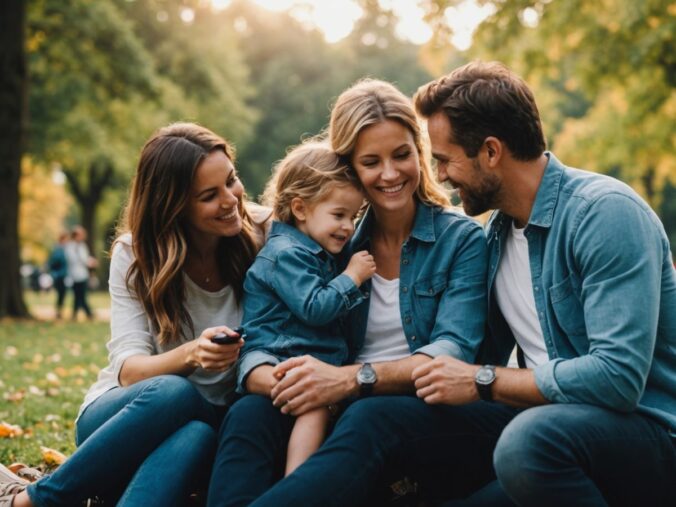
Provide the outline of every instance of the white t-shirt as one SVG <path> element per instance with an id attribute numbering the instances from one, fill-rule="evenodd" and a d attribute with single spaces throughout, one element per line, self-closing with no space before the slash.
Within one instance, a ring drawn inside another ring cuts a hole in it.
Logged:
<path id="1" fill-rule="evenodd" d="M 91 403 L 108 390 L 119 385 L 119 373 L 125 360 L 134 355 L 154 355 L 174 348 L 200 335 L 205 328 L 223 325 L 233 328 L 241 324 L 242 313 L 231 286 L 227 286 L 216 292 L 209 292 L 196 285 L 187 275 L 183 274 L 186 291 L 185 306 L 193 321 L 195 336 L 188 336 L 189 330 L 184 328 L 187 337 L 167 345 L 159 345 L 143 306 L 128 289 L 125 279 L 133 258 L 130 235 L 124 235 L 118 241 L 113 251 L 110 268 L 109 289 L 111 297 L 111 338 L 107 345 L 109 353 L 109 365 L 100 371 L 97 382 L 90 388 L 80 409 L 80 414 Z M 208 401 L 217 405 L 225 405 L 235 386 L 235 367 L 223 372 L 213 372 L 198 368 L 188 378 Z"/>
<path id="2" fill-rule="evenodd" d="M 404 333 L 401 317 L 399 302 L 400 279 L 388 280 L 374 273 L 372 280 L 371 297 L 364 344 L 356 359 L 356 363 L 370 363 L 397 360 L 412 355 Z"/>
<path id="3" fill-rule="evenodd" d="M 517 229 L 512 222 L 512 230 L 508 232 L 495 281 L 495 294 L 498 305 L 518 344 L 522 349 L 527 367 L 532 368 L 549 360 L 534 300 L 531 274 L 529 260 L 528 241 L 524 234 L 524 229 Z"/>
<path id="4" fill-rule="evenodd" d="M 85 242 L 68 241 L 65 246 L 64 250 L 67 262 L 68 275 L 72 280 L 74 282 L 83 282 L 89 279 L 88 261 L 90 256 L 88 248 Z"/>

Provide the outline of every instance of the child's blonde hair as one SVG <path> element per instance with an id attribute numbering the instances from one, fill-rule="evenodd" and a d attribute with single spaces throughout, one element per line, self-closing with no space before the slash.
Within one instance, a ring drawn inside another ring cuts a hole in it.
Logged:
<path id="1" fill-rule="evenodd" d="M 295 218 L 291 209 L 291 202 L 295 197 L 301 198 L 308 206 L 321 201 L 337 186 L 351 185 L 362 191 L 362 186 L 352 168 L 337 155 L 331 148 L 328 142 L 324 140 L 310 140 L 292 149 L 283 160 L 276 165 L 272 177 L 268 182 L 262 197 L 262 203 L 272 208 L 276 220 L 295 226 Z"/>

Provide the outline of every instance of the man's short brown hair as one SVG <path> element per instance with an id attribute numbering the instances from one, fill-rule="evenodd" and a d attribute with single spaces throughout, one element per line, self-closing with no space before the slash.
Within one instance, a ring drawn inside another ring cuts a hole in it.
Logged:
<path id="1" fill-rule="evenodd" d="M 523 80 L 499 62 L 472 62 L 454 70 L 449 74 L 420 87 L 414 98 L 416 109 L 423 117 L 428 117 L 442 110 L 447 116 L 452 126 L 453 137 L 450 141 L 461 146 L 468 157 L 476 157 L 485 139 L 490 136 L 494 136 L 505 143 L 515 159 L 527 161 L 538 158 L 546 148 L 538 109 L 531 91 Z"/>

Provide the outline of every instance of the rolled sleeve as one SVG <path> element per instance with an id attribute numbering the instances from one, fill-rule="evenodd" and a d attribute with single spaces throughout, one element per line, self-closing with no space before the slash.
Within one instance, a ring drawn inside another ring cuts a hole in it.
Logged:
<path id="1" fill-rule="evenodd" d="M 241 394 L 247 393 L 246 386 L 246 381 L 250 373 L 257 367 L 264 364 L 276 365 L 280 363 L 279 358 L 269 353 L 262 350 L 254 350 L 245 354 L 239 359 L 237 373 L 237 384 L 236 391 Z"/>
<path id="2" fill-rule="evenodd" d="M 456 343 L 449 340 L 441 339 L 436 340 L 436 341 L 419 348 L 415 352 L 415 354 L 424 354 L 433 358 L 443 355 L 448 355 L 462 360 L 466 359 L 460 347 Z"/>
<path id="3" fill-rule="evenodd" d="M 588 353 L 575 358 L 554 360 L 535 369 L 536 383 L 545 397 L 554 402 L 587 403 L 622 411 L 631 411 L 636 408 L 643 393 L 652 362 L 657 332 L 662 258 L 662 246 L 659 231 L 649 212 L 632 198 L 622 194 L 610 193 L 593 202 L 583 213 L 573 241 L 576 262 L 579 266 L 581 279 L 580 295 L 581 313 L 553 309 L 552 316 L 562 328 L 574 330 L 571 321 L 577 318 L 582 320 L 589 345 Z"/>

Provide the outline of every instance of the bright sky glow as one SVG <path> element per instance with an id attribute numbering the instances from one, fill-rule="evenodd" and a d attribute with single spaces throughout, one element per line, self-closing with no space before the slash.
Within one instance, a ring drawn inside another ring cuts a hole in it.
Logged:
<path id="1" fill-rule="evenodd" d="M 301 22 L 316 27 L 322 31 L 328 42 L 336 42 L 349 34 L 355 22 L 363 13 L 356 0 L 250 0 L 272 11 L 288 11 Z M 450 42 L 462 51 L 471 45 L 473 32 L 482 20 L 494 12 L 494 8 L 490 3 L 483 6 L 477 5 L 476 0 L 465 0 L 456 7 L 448 7 L 444 14 L 454 34 Z M 395 29 L 397 35 L 416 44 L 423 44 L 431 38 L 432 31 L 423 21 L 423 11 L 414 0 L 378 0 L 383 8 L 393 10 L 400 20 Z M 232 0 L 210 0 L 217 9 L 226 8 Z"/>

